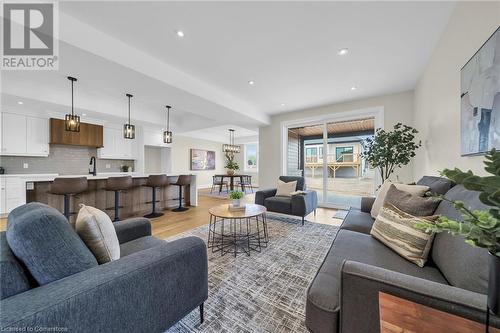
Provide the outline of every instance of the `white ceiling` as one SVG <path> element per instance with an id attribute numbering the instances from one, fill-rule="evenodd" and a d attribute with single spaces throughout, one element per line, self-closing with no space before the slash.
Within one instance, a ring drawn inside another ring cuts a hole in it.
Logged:
<path id="1" fill-rule="evenodd" d="M 64 77 L 69 74 L 77 76 L 76 104 L 81 108 L 119 117 L 125 113 L 125 92 L 134 93 L 132 117 L 153 124 L 163 123 L 165 103 L 172 104 L 174 121 L 186 132 L 214 127 L 219 135 L 231 125 L 254 131 L 259 126 L 267 124 L 272 114 L 376 95 L 413 89 L 439 38 L 454 7 L 454 2 L 221 2 L 72 1 L 60 3 L 60 71 L 2 72 L 2 93 L 69 106 L 69 84 Z M 341 57 L 337 55 L 339 48 L 349 48 L 349 55 Z M 174 32 L 179 29 L 185 32 L 185 38 L 178 38 Z M 254 80 L 256 85 L 250 86 L 247 80 Z"/>

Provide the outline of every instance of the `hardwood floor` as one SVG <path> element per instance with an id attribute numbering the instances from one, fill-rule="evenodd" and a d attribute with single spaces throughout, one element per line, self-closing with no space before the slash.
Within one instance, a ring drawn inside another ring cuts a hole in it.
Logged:
<path id="1" fill-rule="evenodd" d="M 198 202 L 198 206 L 194 207 L 189 207 L 189 210 L 182 212 L 173 212 L 169 210 L 163 211 L 164 215 L 158 218 L 151 219 L 154 236 L 164 239 L 208 223 L 209 219 L 208 209 L 219 204 L 229 203 L 228 199 L 203 196 L 199 196 Z M 339 225 L 343 221 L 334 217 L 336 210 L 323 208 L 317 208 L 316 218 L 312 212 L 307 218 L 308 222 L 313 222 L 334 225 Z M 244 197 L 244 202 L 253 203 L 255 194 L 249 194 Z M 7 220 L 4 218 L 0 220 L 0 231 L 5 230 Z"/>

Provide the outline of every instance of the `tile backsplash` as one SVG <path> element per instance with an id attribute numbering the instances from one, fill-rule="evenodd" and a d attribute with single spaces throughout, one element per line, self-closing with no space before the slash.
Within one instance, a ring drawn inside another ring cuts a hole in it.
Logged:
<path id="1" fill-rule="evenodd" d="M 97 166 L 97 172 L 119 172 L 122 165 L 132 166 L 134 168 L 134 160 L 119 160 L 101 159 L 97 158 L 97 149 L 89 147 L 62 145 L 50 145 L 50 153 L 48 157 L 32 157 L 10 156 L 0 156 L 0 166 L 4 168 L 6 174 L 25 174 L 48 173 L 57 173 L 62 175 L 81 174 L 87 174 L 89 169 L 89 163 L 92 156 L 96 156 Z M 28 168 L 23 168 L 24 164 L 27 164 Z"/>

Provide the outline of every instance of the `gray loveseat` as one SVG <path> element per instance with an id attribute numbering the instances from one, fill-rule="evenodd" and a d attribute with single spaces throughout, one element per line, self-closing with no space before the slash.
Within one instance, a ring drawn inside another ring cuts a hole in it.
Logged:
<path id="1" fill-rule="evenodd" d="M 1 253 L 0 270 L 1 276 L 0 327 L 1 331 L 27 331 L 46 328 L 74 332 L 163 332 L 199 306 L 202 315 L 204 302 L 208 295 L 207 251 L 204 241 L 196 237 L 189 237 L 169 242 L 164 241 L 151 236 L 151 226 L 149 220 L 142 218 L 135 218 L 114 223 L 120 244 L 121 258 L 98 266 L 96 261 L 93 267 L 40 286 L 35 281 L 24 265 L 14 255 L 7 241 L 5 232 L 0 233 L 0 247 Z M 14 210 L 9 216 L 7 232 L 12 223 L 27 221 L 43 222 L 35 225 L 50 228 L 55 224 L 53 219 L 64 219 L 64 216 L 52 208 L 38 203 L 30 203 Z M 69 228 L 65 235 L 59 228 L 54 234 L 56 238 L 68 240 L 77 236 L 73 229 Z M 55 257 L 63 251 L 63 246 L 48 248 Z M 57 242 L 46 239 L 48 246 Z M 31 235 L 36 238 L 36 232 Z"/>
<path id="2" fill-rule="evenodd" d="M 404 259 L 369 235 L 374 221 L 370 214 L 374 198 L 363 198 L 361 210 L 351 209 L 344 221 L 330 249 L 307 292 L 306 315 L 306 326 L 311 332 L 318 333 L 334 332 L 353 333 L 379 332 L 379 318 L 378 295 L 380 291 L 480 322 L 484 322 L 488 281 L 488 253 L 482 249 L 470 247 L 461 239 L 446 233 L 438 234 L 435 238 L 428 263 L 422 268 Z M 485 207 L 478 199 L 478 192 L 469 191 L 459 185 L 455 186 L 448 180 L 437 177 L 423 177 L 417 184 L 429 186 L 433 192 L 446 195 L 449 199 L 460 200 L 473 209 L 481 209 Z M 460 215 L 451 204 L 442 201 L 436 210 L 436 214 L 442 214 L 455 219 L 460 219 Z M 500 327 L 500 318 L 491 317 L 491 326 Z"/>
<path id="3" fill-rule="evenodd" d="M 298 216 L 302 218 L 302 224 L 304 224 L 305 216 L 316 210 L 318 201 L 316 191 L 306 191 L 305 179 L 304 177 L 284 176 L 280 176 L 279 179 L 284 182 L 297 181 L 296 191 L 303 191 L 303 193 L 291 196 L 292 197 L 276 196 L 277 189 L 272 189 L 257 191 L 255 197 L 255 203 L 266 207 L 268 211 L 290 215 Z"/>

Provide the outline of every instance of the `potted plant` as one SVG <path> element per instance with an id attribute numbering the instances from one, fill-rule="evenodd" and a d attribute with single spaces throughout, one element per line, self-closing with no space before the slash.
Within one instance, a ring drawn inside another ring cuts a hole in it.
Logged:
<path id="1" fill-rule="evenodd" d="M 232 191 L 231 193 L 230 191 L 229 198 L 233 200 L 232 201 L 233 207 L 240 207 L 241 202 L 241 198 L 243 198 L 244 194 L 243 192 L 239 191 Z"/>
<path id="2" fill-rule="evenodd" d="M 227 152 L 225 155 L 226 161 L 225 167 L 228 175 L 234 175 L 236 170 L 239 170 L 239 166 L 237 162 L 234 161 L 235 156 L 234 153 Z"/>
<path id="3" fill-rule="evenodd" d="M 415 155 L 415 151 L 421 146 L 421 142 L 415 140 L 415 135 L 419 132 L 414 128 L 401 123 L 397 123 L 394 127 L 392 131 L 386 131 L 382 129 L 377 129 L 373 138 L 367 138 L 363 144 L 364 149 L 361 155 L 371 166 L 378 169 L 382 183 L 389 178 L 394 171 L 396 167 L 401 167 L 408 164 Z"/>
<path id="4" fill-rule="evenodd" d="M 472 174 L 472 171 L 464 172 L 456 168 L 454 170 L 446 169 L 441 173 L 446 177 L 463 186 L 469 190 L 481 192 L 479 196 L 480 201 L 490 208 L 487 210 L 477 210 L 471 211 L 460 201 L 452 201 L 440 196 L 444 200 L 451 202 L 458 211 L 463 214 L 464 219 L 460 222 L 451 220 L 445 216 L 440 216 L 436 222 L 432 223 L 428 222 L 424 222 L 417 224 L 417 228 L 423 229 L 429 232 L 449 232 L 455 235 L 459 235 L 464 237 L 467 244 L 487 249 L 490 255 L 490 265 L 488 296 L 488 307 L 495 315 L 500 315 L 500 201 L 500 153 L 494 149 L 485 155 L 485 170 L 492 175 L 483 177 Z"/>

